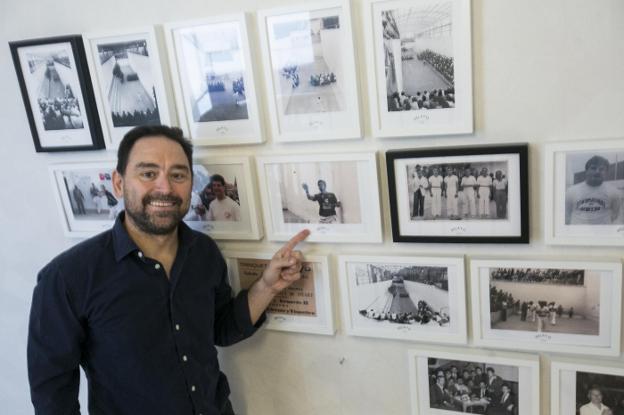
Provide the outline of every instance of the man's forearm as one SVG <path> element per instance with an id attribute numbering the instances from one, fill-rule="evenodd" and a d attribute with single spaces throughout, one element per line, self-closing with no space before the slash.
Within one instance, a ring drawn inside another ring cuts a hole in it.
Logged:
<path id="1" fill-rule="evenodd" d="M 253 325 L 256 323 L 274 298 L 277 293 L 265 284 L 263 280 L 259 278 L 250 288 L 248 294 L 248 301 L 251 321 Z"/>

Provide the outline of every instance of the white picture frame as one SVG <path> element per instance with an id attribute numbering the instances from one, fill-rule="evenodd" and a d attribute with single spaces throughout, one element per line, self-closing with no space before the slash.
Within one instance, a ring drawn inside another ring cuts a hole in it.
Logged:
<path id="1" fill-rule="evenodd" d="M 71 238 L 87 238 L 111 228 L 117 215 L 123 210 L 123 199 L 115 196 L 112 187 L 112 173 L 115 169 L 116 163 L 111 160 L 74 163 L 50 164 L 49 169 L 53 191 L 63 229 L 64 235 Z M 116 206 L 109 206 L 109 193 L 117 200 Z M 94 192 L 91 188 L 91 182 L 95 188 Z M 78 188 L 78 192 L 74 191 L 74 187 Z M 104 186 L 105 191 L 100 187 Z"/>
<path id="2" fill-rule="evenodd" d="M 257 12 L 265 79 L 267 89 L 268 105 L 274 140 L 280 142 L 292 142 L 345 139 L 359 139 L 362 135 L 358 94 L 358 77 L 355 62 L 354 45 L 351 21 L 350 1 L 339 0 L 264 10 Z"/>
<path id="3" fill-rule="evenodd" d="M 220 145 L 255 144 L 264 142 L 263 130 L 260 121 L 261 117 L 256 88 L 255 63 L 250 47 L 248 29 L 248 16 L 244 13 L 238 13 L 164 24 L 165 35 L 176 103 L 179 112 L 180 124 L 195 145 Z"/>
<path id="4" fill-rule="evenodd" d="M 559 415 L 576 414 L 584 402 L 589 403 L 589 390 L 598 387 L 601 391 L 603 406 L 606 400 L 609 409 L 615 409 L 613 402 L 617 399 L 618 406 L 623 395 L 613 380 L 620 384 L 624 381 L 624 369 L 620 364 L 607 366 L 582 363 L 578 362 L 558 361 L 552 361 L 550 374 L 551 394 L 551 415 Z M 578 396 L 579 389 L 588 394 L 584 396 Z M 589 388 L 583 387 L 590 384 Z"/>
<path id="5" fill-rule="evenodd" d="M 464 257 L 363 256 L 351 255 L 338 256 L 339 265 L 340 288 L 342 312 L 345 330 L 348 335 L 440 343 L 467 344 L 467 327 L 464 264 Z M 426 302 L 425 307 L 420 307 L 422 301 Z M 393 303 L 387 304 L 391 297 Z"/>
<path id="6" fill-rule="evenodd" d="M 450 366 L 456 366 L 458 371 L 465 368 L 470 370 L 479 367 L 485 374 L 488 368 L 494 369 L 494 375 L 501 379 L 497 381 L 496 389 L 501 389 L 501 381 L 511 387 L 512 395 L 519 414 L 540 414 L 540 388 L 539 357 L 533 355 L 492 352 L 485 353 L 471 349 L 454 350 L 445 348 L 428 349 L 420 348 L 408 351 L 408 362 L 410 382 L 411 415 L 448 415 L 454 413 L 464 413 L 467 407 L 485 405 L 485 401 L 469 397 L 469 399 L 453 398 L 450 407 L 441 410 L 436 402 L 431 403 L 430 389 L 437 386 L 430 384 L 430 372 L 437 376 L 437 371 L 442 370 L 443 374 Z M 488 406 L 493 405 L 499 399 L 493 398 Z"/>
<path id="7" fill-rule="evenodd" d="M 377 174 L 377 164 L 375 152 L 334 154 L 262 156 L 256 158 L 260 191 L 267 236 L 270 241 L 288 241 L 297 231 L 308 229 L 312 232 L 306 240 L 310 242 L 327 242 L 340 243 L 345 242 L 368 243 L 382 242 L 381 218 Z M 325 183 L 325 192 L 320 190 L 321 182 Z M 303 184 L 308 186 L 307 196 Z"/>
<path id="8" fill-rule="evenodd" d="M 481 347 L 595 355 L 616 356 L 620 354 L 620 343 L 622 272 L 621 262 L 514 260 L 505 258 L 496 260 L 470 260 L 471 271 L 473 334 L 473 343 Z"/>
<path id="9" fill-rule="evenodd" d="M 167 94 L 156 31 L 152 25 L 131 30 L 83 34 L 84 42 L 101 124 L 105 132 L 105 142 L 107 149 L 116 149 L 125 134 L 134 127 L 141 125 L 170 125 L 175 122 L 175 110 Z"/>
<path id="10" fill-rule="evenodd" d="M 610 139 L 608 140 L 587 140 L 549 143 L 545 147 L 545 183 L 544 187 L 545 243 L 555 245 L 624 246 L 624 172 L 620 166 L 624 157 L 624 139 Z M 603 180 L 598 184 L 590 179 L 591 186 L 587 181 L 585 168 L 590 159 L 595 156 L 603 157 L 608 164 Z M 618 211 L 613 218 L 615 207 Z M 592 194 L 586 198 L 581 196 Z"/>
<path id="11" fill-rule="evenodd" d="M 194 177 L 191 201 L 191 207 L 184 220 L 193 229 L 207 234 L 217 240 L 259 240 L 263 237 L 261 213 L 257 199 L 255 180 L 252 168 L 253 161 L 250 156 L 211 156 L 205 152 L 198 152 L 194 157 L 193 165 Z M 225 187 L 222 201 L 215 201 L 215 195 L 212 191 L 211 177 L 216 174 L 221 176 L 225 182 Z M 217 203 L 211 210 L 212 202 Z"/>
<path id="12" fill-rule="evenodd" d="M 471 0 L 368 0 L 365 5 L 365 18 L 364 29 L 367 54 L 368 79 L 372 134 L 376 137 L 404 137 L 461 134 L 473 133 L 472 53 L 471 48 Z M 432 27 L 431 16 L 425 12 L 435 11 L 437 26 Z M 401 70 L 396 69 L 395 56 L 401 53 Z"/>
<path id="13" fill-rule="evenodd" d="M 302 278 L 276 296 L 272 303 L 268 306 L 266 328 L 272 330 L 334 336 L 335 332 L 335 321 L 332 298 L 331 282 L 328 264 L 328 258 L 324 256 L 304 255 Z M 255 253 L 236 251 L 225 251 L 223 254 L 227 261 L 230 284 L 235 292 L 248 287 L 262 274 L 263 269 L 274 255 L 270 253 Z M 241 281 L 241 273 L 246 280 Z M 308 301 L 312 297 L 314 301 Z"/>

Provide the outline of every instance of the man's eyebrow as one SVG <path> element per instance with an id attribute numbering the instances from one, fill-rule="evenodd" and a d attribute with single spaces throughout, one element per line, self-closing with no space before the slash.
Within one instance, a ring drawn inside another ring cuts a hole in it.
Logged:
<path id="1" fill-rule="evenodd" d="M 161 167 L 159 165 L 155 163 L 145 162 L 140 162 L 135 165 L 135 168 L 140 168 L 138 169 L 145 168 L 157 168 Z"/>
<path id="2" fill-rule="evenodd" d="M 183 164 L 176 164 L 171 167 L 172 170 L 184 170 L 188 172 L 190 171 L 190 169 L 187 165 Z"/>

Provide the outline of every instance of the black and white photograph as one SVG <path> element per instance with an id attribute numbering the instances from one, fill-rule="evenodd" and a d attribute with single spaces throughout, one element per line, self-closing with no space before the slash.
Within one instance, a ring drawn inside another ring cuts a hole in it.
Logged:
<path id="1" fill-rule="evenodd" d="M 115 194 L 112 183 L 112 176 L 114 169 L 114 164 L 106 162 L 94 162 L 56 165 L 50 166 L 53 183 L 57 191 L 55 195 L 59 204 L 59 211 L 63 219 L 64 231 L 69 236 L 89 236 L 111 227 L 118 214 L 124 210 L 124 199 Z"/>
<path id="2" fill-rule="evenodd" d="M 624 246 L 624 147 L 620 139 L 610 140 L 590 140 L 549 143 L 545 149 L 545 174 L 544 190 L 545 238 L 547 243 L 559 245 L 612 246 Z"/>
<path id="3" fill-rule="evenodd" d="M 473 361 L 455 360 L 428 358 L 429 386 L 429 400 L 430 408 L 464 413 L 468 412 L 492 415 L 499 415 L 522 414 L 518 408 L 522 403 L 518 401 L 519 369 L 514 366 L 491 364 Z"/>
<path id="4" fill-rule="evenodd" d="M 495 242 L 528 243 L 528 181 L 526 176 L 528 157 L 527 145 L 498 146 L 407 150 L 391 150 L 386 153 L 393 238 L 394 242 L 469 242 L 478 243 Z"/>
<path id="5" fill-rule="evenodd" d="M 409 361 L 412 414 L 443 415 L 453 413 L 467 413 L 493 415 L 519 415 L 539 413 L 539 356 L 498 353 L 495 355 L 472 351 L 457 353 L 440 348 L 433 350 L 418 349 L 409 351 Z"/>
<path id="6" fill-rule="evenodd" d="M 366 20 L 373 26 L 366 31 L 371 47 L 369 51 L 369 88 L 378 98 L 370 103 L 373 111 L 373 128 L 375 136 L 395 136 L 449 134 L 472 131 L 471 63 L 470 48 L 470 2 L 450 0 L 420 1 L 383 1 L 371 1 Z"/>
<path id="7" fill-rule="evenodd" d="M 455 107 L 452 8 L 452 1 L 416 4 L 411 7 L 383 11 L 381 19 L 384 41 L 384 56 L 386 67 L 387 111 L 408 111 L 431 110 Z"/>
<path id="8" fill-rule="evenodd" d="M 495 347 L 534 350 L 555 351 L 561 353 L 579 353 L 612 355 L 619 352 L 621 265 L 617 262 L 607 263 L 564 261 L 496 260 L 472 260 L 471 265 L 473 279 L 473 324 L 476 344 Z"/>
<path id="9" fill-rule="evenodd" d="M 322 8 L 305 5 L 281 9 L 272 9 L 259 12 L 259 22 L 261 29 L 265 74 L 271 97 L 270 115 L 277 134 L 276 141 L 304 141 L 339 138 L 361 138 L 357 97 L 357 74 L 354 63 L 353 40 L 351 30 L 349 4 L 342 2 L 333 2 Z"/>
<path id="10" fill-rule="evenodd" d="M 260 193 L 263 200 L 265 220 L 270 231 L 269 237 L 285 238 L 289 233 L 299 229 L 309 228 L 312 232 L 307 241 L 343 242 L 350 241 L 366 242 L 380 239 L 380 227 L 381 223 L 377 180 L 375 175 L 376 163 L 373 153 L 352 153 L 348 154 L 314 155 L 299 155 L 268 157 L 257 157 L 260 183 Z"/>
<path id="11" fill-rule="evenodd" d="M 624 370 L 617 367 L 604 367 L 559 361 L 554 361 L 551 365 L 551 410 L 553 415 L 571 414 L 576 415 L 624 415 Z"/>
<path id="12" fill-rule="evenodd" d="M 244 14 L 237 15 L 217 16 L 201 20 L 166 24 L 165 29 L 171 67 L 180 117 L 186 126 L 192 139 L 199 144 L 206 145 L 233 144 L 263 141 L 259 123 L 252 63 L 249 47 L 246 18 Z"/>
<path id="13" fill-rule="evenodd" d="M 209 157 L 200 155 L 194 160 L 193 167 L 194 175 L 190 207 L 184 219 L 187 224 L 192 228 L 206 233 L 215 239 L 259 239 L 261 234 L 260 229 L 260 214 L 256 206 L 255 195 L 251 177 L 250 162 L 249 157 Z"/>
<path id="14" fill-rule="evenodd" d="M 55 38 L 10 42 L 12 54 L 37 151 L 61 151 L 97 149 L 103 147 L 102 136 L 95 109 L 93 93 L 90 87 L 90 80 L 82 40 L 78 35 Z"/>
<path id="15" fill-rule="evenodd" d="M 339 256 L 343 299 L 343 305 L 347 331 L 350 335 L 358 335 L 430 341 L 462 341 L 462 334 L 465 329 L 464 282 L 462 258 L 376 257 L 352 256 Z"/>
<path id="16" fill-rule="evenodd" d="M 416 164 L 406 165 L 407 182 L 409 187 L 411 220 L 438 220 L 442 219 L 459 220 L 508 220 L 508 203 L 509 165 L 505 160 L 470 163 L 455 163 L 426 165 Z"/>

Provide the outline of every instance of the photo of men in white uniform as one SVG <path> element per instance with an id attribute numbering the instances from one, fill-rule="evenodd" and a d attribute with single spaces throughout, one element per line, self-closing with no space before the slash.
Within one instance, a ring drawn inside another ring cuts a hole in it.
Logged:
<path id="1" fill-rule="evenodd" d="M 488 218 L 490 214 L 490 199 L 492 183 L 492 178 L 488 174 L 488 169 L 484 167 L 481 169 L 481 173 L 477 179 L 478 192 L 477 194 L 478 202 L 478 212 L 480 217 L 484 218 Z"/>
<path id="2" fill-rule="evenodd" d="M 621 207 L 624 194 L 624 172 L 618 172 L 618 166 L 621 162 L 623 154 L 593 155 L 573 153 L 567 156 L 567 186 L 565 196 L 565 225 L 601 225 L 624 224 L 624 213 Z M 584 166 L 580 166 L 584 160 Z"/>

